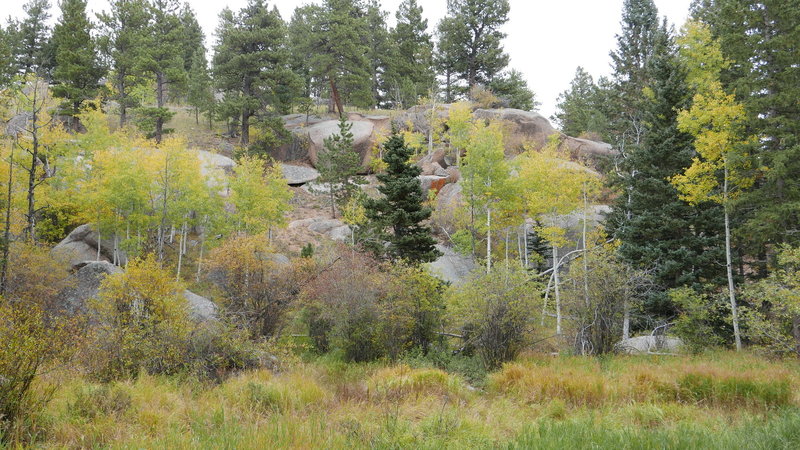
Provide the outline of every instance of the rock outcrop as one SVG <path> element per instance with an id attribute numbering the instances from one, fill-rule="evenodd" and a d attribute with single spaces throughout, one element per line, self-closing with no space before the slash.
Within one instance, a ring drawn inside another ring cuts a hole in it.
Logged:
<path id="1" fill-rule="evenodd" d="M 620 341 L 617 345 L 617 350 L 622 353 L 633 354 L 664 353 L 675 353 L 681 350 L 683 346 L 682 340 L 676 337 L 662 336 L 639 336 L 630 338 Z"/>
<path id="2" fill-rule="evenodd" d="M 292 186 L 299 186 L 316 180 L 320 175 L 319 171 L 311 167 L 301 165 L 282 163 L 281 164 L 283 174 L 286 179 L 288 184 Z"/>
<path id="3" fill-rule="evenodd" d="M 311 232 L 326 236 L 330 239 L 340 241 L 346 241 L 350 239 L 351 235 L 350 227 L 337 219 L 332 219 L 321 217 L 316 217 L 293 221 L 288 224 L 288 229 L 304 228 Z"/>
<path id="4" fill-rule="evenodd" d="M 53 255 L 68 262 L 71 268 L 75 268 L 82 265 L 86 262 L 95 261 L 101 261 L 110 262 L 113 258 L 114 249 L 112 241 L 100 239 L 100 250 L 98 259 L 98 233 L 92 229 L 91 225 L 87 224 L 79 226 L 75 229 L 65 238 L 51 250 Z M 124 252 L 119 252 L 121 261 L 125 262 L 125 258 Z"/>
<path id="5" fill-rule="evenodd" d="M 470 257 L 459 254 L 449 247 L 441 245 L 436 245 L 436 248 L 443 254 L 435 261 L 428 264 L 432 274 L 443 280 L 455 285 L 461 284 L 476 267 L 474 262 Z"/>

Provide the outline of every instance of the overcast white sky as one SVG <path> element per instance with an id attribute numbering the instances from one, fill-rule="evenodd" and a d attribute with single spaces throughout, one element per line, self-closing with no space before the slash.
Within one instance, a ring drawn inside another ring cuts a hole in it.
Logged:
<path id="1" fill-rule="evenodd" d="M 582 66 L 596 78 L 610 72 L 608 55 L 615 45 L 614 37 L 619 31 L 622 0 L 510 0 L 511 5 L 510 20 L 503 29 L 508 35 L 505 41 L 505 48 L 511 59 L 510 66 L 524 73 L 531 88 L 536 92 L 538 101 L 542 103 L 539 111 L 547 117 L 553 114 L 558 94 L 567 88 L 577 66 Z M 218 14 L 226 5 L 235 10 L 246 4 L 246 0 L 185 0 L 192 5 L 207 36 L 207 48 L 213 43 L 212 34 L 216 26 Z M 685 22 L 691 0 L 655 0 L 661 14 L 678 28 Z M 446 11 L 446 0 L 419 0 L 431 31 Z M 276 5 L 287 22 L 297 6 L 316 2 L 311 0 L 272 0 L 267 3 Z M 3 0 L 3 18 L 10 16 L 20 17 L 23 13 L 22 6 L 26 0 Z M 390 23 L 394 22 L 394 13 L 401 0 L 382 0 L 383 8 L 390 12 Z M 98 12 L 108 8 L 108 0 L 89 0 L 89 9 Z M 52 16 L 58 16 L 57 0 L 50 0 L 54 4 Z"/>

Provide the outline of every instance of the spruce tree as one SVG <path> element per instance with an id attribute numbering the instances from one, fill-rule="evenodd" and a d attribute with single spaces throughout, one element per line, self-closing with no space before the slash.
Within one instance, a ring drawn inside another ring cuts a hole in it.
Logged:
<path id="1" fill-rule="evenodd" d="M 658 317 L 670 317 L 676 313 L 666 290 L 684 286 L 701 288 L 704 283 L 721 283 L 724 275 L 723 268 L 718 262 L 723 259 L 721 208 L 715 204 L 690 205 L 679 197 L 679 192 L 668 180 L 690 166 L 695 153 L 692 136 L 678 130 L 677 113 L 691 104 L 691 91 L 686 80 L 686 72 L 677 57 L 675 46 L 667 36 L 662 36 L 648 67 L 652 80 L 642 119 L 646 132 L 642 144 L 631 151 L 626 163 L 634 175 L 629 179 L 630 195 L 618 198 L 607 224 L 612 235 L 621 241 L 619 252 L 622 258 L 634 267 L 653 270 L 656 288 L 645 301 L 645 312 Z"/>
<path id="2" fill-rule="evenodd" d="M 6 86 L 12 79 L 16 71 L 12 45 L 13 31 L 11 24 L 5 29 L 0 25 L 0 86 Z"/>
<path id="3" fill-rule="evenodd" d="M 502 73 L 491 81 L 488 86 L 492 93 L 504 101 L 507 107 L 517 109 L 528 111 L 533 111 L 537 108 L 539 104 L 535 99 L 535 94 L 528 86 L 523 74 L 515 69 L 513 69 L 508 72 Z"/>
<path id="4" fill-rule="evenodd" d="M 347 122 L 345 118 L 341 116 L 339 124 L 339 133 L 330 136 L 324 140 L 324 151 L 319 154 L 316 166 L 320 173 L 319 182 L 328 183 L 332 217 L 336 219 L 336 205 L 340 207 L 347 203 L 356 186 L 351 181 L 361 181 L 356 178 L 361 163 L 359 154 L 354 151 L 353 144 L 352 123 Z"/>
<path id="5" fill-rule="evenodd" d="M 570 136 L 580 136 L 586 133 L 601 135 L 605 128 L 606 119 L 598 104 L 598 87 L 589 73 L 579 66 L 576 70 L 574 78 L 570 83 L 569 89 L 561 93 L 558 98 L 557 110 L 552 119 L 557 122 L 561 131 Z"/>
<path id="6" fill-rule="evenodd" d="M 54 96 L 65 99 L 60 108 L 62 113 L 73 117 L 73 128 L 77 126 L 74 117 L 80 112 L 82 104 L 87 100 L 92 99 L 97 95 L 99 87 L 99 80 L 105 72 L 98 60 L 93 39 L 90 33 L 93 27 L 86 14 L 86 0 L 61 0 L 60 5 L 62 15 L 53 32 L 53 43 L 55 50 L 55 67 L 53 71 L 53 80 L 55 84 L 53 91 Z"/>
<path id="7" fill-rule="evenodd" d="M 765 0 L 708 0 L 699 2 L 694 15 L 710 25 L 715 36 L 719 39 L 725 56 L 732 61 L 732 66 L 721 75 L 727 91 L 736 93 L 737 99 L 744 104 L 748 117 L 747 130 L 757 138 L 751 141 L 749 150 L 755 170 L 756 183 L 753 189 L 745 194 L 737 210 L 746 213 L 745 222 L 736 233 L 747 243 L 746 252 L 751 254 L 760 276 L 765 276 L 769 262 L 775 258 L 775 251 L 781 243 L 800 245 L 800 177 L 800 122 L 800 57 L 797 46 L 800 41 L 800 6 L 797 1 Z"/>
<path id="8" fill-rule="evenodd" d="M 435 247 L 435 241 L 431 234 L 431 228 L 421 223 L 430 217 L 432 210 L 423 204 L 424 198 L 418 177 L 422 170 L 408 161 L 415 151 L 406 145 L 403 138 L 395 129 L 384 145 L 384 153 L 383 160 L 387 166 L 386 173 L 376 175 L 381 184 L 377 189 L 384 197 L 366 200 L 366 215 L 371 223 L 369 228 L 377 230 L 377 242 L 389 241 L 389 245 L 385 249 L 381 244 L 374 247 L 385 250 L 385 255 L 393 260 L 402 260 L 414 263 L 432 262 L 441 254 Z"/>

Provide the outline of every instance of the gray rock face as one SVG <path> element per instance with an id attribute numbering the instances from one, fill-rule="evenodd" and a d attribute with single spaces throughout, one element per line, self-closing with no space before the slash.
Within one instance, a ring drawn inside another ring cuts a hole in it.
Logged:
<path id="1" fill-rule="evenodd" d="M 475 263 L 471 258 L 457 253 L 452 248 L 441 245 L 436 245 L 436 248 L 444 254 L 435 261 L 428 264 L 431 273 L 443 280 L 451 283 L 455 285 L 461 284 L 475 268 Z"/>
<path id="2" fill-rule="evenodd" d="M 293 221 L 288 226 L 289 229 L 302 228 L 306 228 L 311 232 L 322 234 L 333 240 L 342 241 L 349 241 L 351 234 L 350 227 L 337 219 L 330 219 L 322 217 L 317 217 Z"/>
<path id="3" fill-rule="evenodd" d="M 676 337 L 662 336 L 639 336 L 620 341 L 617 345 L 618 351 L 629 354 L 667 353 L 675 353 L 680 351 L 683 345 L 682 340 Z"/>
<path id="4" fill-rule="evenodd" d="M 304 114 L 291 114 L 289 115 L 285 115 L 281 117 L 283 121 L 286 128 L 290 130 L 299 127 L 303 127 L 312 125 L 320 122 L 326 120 L 316 115 L 312 115 L 307 116 Z"/>
<path id="5" fill-rule="evenodd" d="M 193 293 L 186 289 L 183 293 L 184 298 L 187 300 L 190 316 L 195 320 L 201 322 L 216 319 L 218 308 L 211 300 Z"/>
<path id="6" fill-rule="evenodd" d="M 447 184 L 448 180 L 448 176 L 446 172 L 445 172 L 444 176 L 434 175 L 423 175 L 419 176 L 420 183 L 423 193 L 423 198 L 427 198 L 428 192 L 432 189 L 436 189 L 440 190 Z"/>
<path id="7" fill-rule="evenodd" d="M 306 159 L 312 164 L 316 165 L 320 153 L 324 151 L 324 140 L 329 137 L 339 132 L 338 124 L 338 120 L 327 120 L 308 126 L 310 127 L 297 128 L 293 130 L 293 135 L 306 144 L 306 155 L 302 158 L 297 159 Z M 354 149 L 360 155 L 362 163 L 367 163 L 373 141 L 373 133 L 374 127 L 373 123 L 367 120 L 349 121 L 352 126 L 351 132 L 353 136 Z M 286 153 L 286 151 L 280 150 L 279 154 Z M 296 153 L 297 149 L 291 150 Z"/>
<path id="8" fill-rule="evenodd" d="M 449 233 L 455 232 L 456 213 L 463 203 L 463 188 L 461 183 L 451 183 L 445 185 L 439 192 L 436 198 L 436 205 L 433 217 L 435 226 L 443 228 Z"/>
<path id="9" fill-rule="evenodd" d="M 74 314 L 85 313 L 87 310 L 87 301 L 97 296 L 101 281 L 108 275 L 122 272 L 122 269 L 106 261 L 91 261 L 79 264 L 79 269 L 71 276 L 74 282 L 59 294 L 59 300 L 69 314 Z"/>
<path id="10" fill-rule="evenodd" d="M 54 255 L 69 262 L 71 268 L 75 268 L 85 262 L 90 261 L 98 261 L 98 255 L 97 251 L 98 241 L 98 233 L 92 229 L 91 225 L 86 224 L 78 227 L 51 250 Z M 112 240 L 100 240 L 100 256 L 99 261 L 111 262 L 113 256 L 114 249 Z M 121 259 L 124 263 L 125 259 L 124 252 L 119 252 Z"/>
<path id="11" fill-rule="evenodd" d="M 517 127 L 516 133 L 523 135 L 540 146 L 545 144 L 549 136 L 558 132 L 550 123 L 548 119 L 538 113 L 508 108 L 502 108 L 500 109 L 478 109 L 473 112 L 474 117 L 482 119 L 495 119 L 506 120 L 515 124 Z"/>
<path id="12" fill-rule="evenodd" d="M 310 167 L 285 163 L 281 163 L 282 171 L 289 185 L 302 185 L 316 180 L 321 174 L 315 169 Z"/>

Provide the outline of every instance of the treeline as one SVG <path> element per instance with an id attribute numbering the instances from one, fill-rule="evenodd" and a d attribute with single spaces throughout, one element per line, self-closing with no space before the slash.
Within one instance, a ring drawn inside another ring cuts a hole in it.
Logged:
<path id="1" fill-rule="evenodd" d="M 60 112 L 74 118 L 85 102 L 99 96 L 114 102 L 123 126 L 133 111 L 135 122 L 158 141 L 170 130 L 164 127 L 173 114 L 166 106 L 170 100 L 184 100 L 212 119 L 229 121 L 231 134 L 240 134 L 242 144 L 249 144 L 251 122 L 293 110 L 309 112 L 320 99 L 328 99 L 330 111 L 343 115 L 345 104 L 363 108 L 408 108 L 426 97 L 440 97 L 447 102 L 468 95 L 471 89 L 489 89 L 511 107 L 532 110 L 536 105 L 521 73 L 507 69 L 509 56 L 503 51 L 501 26 L 508 21 L 508 0 L 461 0 L 448 3 L 448 15 L 436 26 L 436 40 L 429 30 L 421 5 L 415 0 L 403 0 L 395 14 L 395 27 L 387 26 L 388 16 L 377 0 L 329 0 L 297 8 L 289 20 L 282 18 L 275 7 L 262 0 L 251 0 L 242 10 L 222 10 L 210 59 L 206 51 L 206 38 L 191 7 L 176 0 L 112 0 L 109 10 L 89 18 L 85 0 L 60 1 L 61 15 L 52 31 L 48 26 L 50 0 L 30 0 L 24 7 L 26 16 L 0 29 L 0 83 L 9 83 L 16 74 L 36 73 L 54 85 L 54 94 L 64 100 Z"/>
<path id="2" fill-rule="evenodd" d="M 596 136 L 612 144 L 620 153 L 610 169 L 612 184 L 620 194 L 607 224 L 608 232 L 622 242 L 618 253 L 629 265 L 652 269 L 659 288 L 648 296 L 645 313 L 672 322 L 687 307 L 670 296 L 670 289 L 688 287 L 703 296 L 698 307 L 715 316 L 721 308 L 732 316 L 730 325 L 711 333 L 742 345 L 742 324 L 738 323 L 739 293 L 753 281 L 771 278 L 786 268 L 789 248 L 798 245 L 800 174 L 800 121 L 798 56 L 795 43 L 799 41 L 800 2 L 707 0 L 694 2 L 689 23 L 679 31 L 666 26 L 652 0 L 626 0 L 617 47 L 611 54 L 613 70 L 611 77 L 601 77 L 596 83 L 580 66 L 569 90 L 562 94 L 555 118 L 566 134 Z M 796 308 L 796 303 L 784 296 L 768 300 L 773 306 L 762 311 L 779 316 L 784 308 Z M 797 338 L 798 315 L 778 327 Z M 743 305 L 764 307 L 761 300 Z"/>

